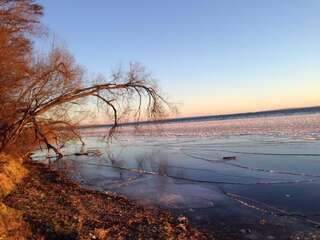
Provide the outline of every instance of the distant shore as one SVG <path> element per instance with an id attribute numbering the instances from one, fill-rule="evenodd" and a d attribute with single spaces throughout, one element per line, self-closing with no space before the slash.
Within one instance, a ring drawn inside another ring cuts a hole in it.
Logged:
<path id="1" fill-rule="evenodd" d="M 138 125 L 159 124 L 163 124 L 183 122 L 193 122 L 210 121 L 214 120 L 216 121 L 247 118 L 270 117 L 286 115 L 288 116 L 298 114 L 315 114 L 320 113 L 320 106 L 311 106 L 313 107 L 293 108 L 281 109 L 269 110 L 254 112 L 249 112 L 237 113 L 217 115 L 210 115 L 190 117 L 174 118 L 155 120 L 135 122 L 119 123 L 118 126 L 133 126 Z M 82 125 L 79 127 L 80 129 L 97 128 L 112 127 L 112 124 L 91 124 L 89 125 Z"/>

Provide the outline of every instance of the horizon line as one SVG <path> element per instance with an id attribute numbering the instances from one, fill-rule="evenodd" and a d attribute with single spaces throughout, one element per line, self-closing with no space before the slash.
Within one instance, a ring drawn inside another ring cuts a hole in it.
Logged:
<path id="1" fill-rule="evenodd" d="M 218 118 L 215 120 L 225 120 L 221 118 L 235 118 L 240 117 L 246 115 L 254 117 L 258 117 L 264 114 L 270 114 L 275 115 L 278 113 L 285 112 L 290 113 L 290 111 L 295 111 L 291 113 L 293 114 L 298 113 L 302 113 L 309 110 L 319 110 L 320 113 L 320 105 L 315 106 L 303 107 L 286 108 L 267 110 L 248 112 L 240 112 L 225 114 L 200 115 L 188 117 L 184 117 L 170 118 L 154 120 L 135 121 L 129 122 L 119 123 L 118 126 L 126 126 L 143 124 L 153 124 L 157 123 L 159 124 L 172 123 L 181 121 L 181 122 L 193 120 L 194 121 L 205 121 L 211 118 Z M 111 127 L 114 125 L 111 123 L 106 123 L 104 124 L 88 124 L 80 125 L 79 128 Z"/>

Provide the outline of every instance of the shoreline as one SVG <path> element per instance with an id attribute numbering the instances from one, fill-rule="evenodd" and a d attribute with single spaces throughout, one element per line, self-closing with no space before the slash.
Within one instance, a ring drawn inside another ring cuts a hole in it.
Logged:
<path id="1" fill-rule="evenodd" d="M 80 185 L 70 180 L 61 173 L 42 163 L 38 163 L 28 160 L 23 165 L 28 171 L 27 176 L 3 199 L 3 203 L 7 206 L 20 212 L 23 220 L 28 227 L 28 230 L 23 237 L 33 239 L 63 239 L 214 239 L 213 236 L 195 228 L 190 225 L 187 218 L 183 217 L 173 217 L 170 213 L 155 207 L 147 207 L 121 196 L 114 194 L 105 193 L 81 187 Z"/>

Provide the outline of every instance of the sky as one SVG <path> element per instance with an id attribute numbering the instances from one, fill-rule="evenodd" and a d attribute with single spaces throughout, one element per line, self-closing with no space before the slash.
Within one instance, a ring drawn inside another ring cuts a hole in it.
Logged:
<path id="1" fill-rule="evenodd" d="M 45 14 L 43 20 L 56 40 L 68 47 L 79 63 L 85 67 L 89 76 L 99 73 L 109 75 L 111 70 L 131 62 L 140 62 L 152 72 L 166 97 L 179 107 L 178 117 L 244 112 L 320 105 L 320 0 L 163 0 L 159 1 L 151 0 L 38 0 L 44 6 Z"/>

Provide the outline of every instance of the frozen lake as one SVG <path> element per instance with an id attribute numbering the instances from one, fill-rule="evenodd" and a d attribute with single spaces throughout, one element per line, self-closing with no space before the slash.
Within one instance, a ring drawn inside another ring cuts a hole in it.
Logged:
<path id="1" fill-rule="evenodd" d="M 71 177 L 85 186 L 89 186 L 99 190 L 116 192 L 143 203 L 162 207 L 177 215 L 182 214 L 188 216 L 193 223 L 209 230 L 215 231 L 221 236 L 227 235 L 242 239 L 287 239 L 292 234 L 307 236 L 317 233 L 320 221 L 320 113 L 295 115 L 269 116 L 254 118 L 245 118 L 214 121 L 171 123 L 154 126 L 143 126 L 137 130 L 132 127 L 123 127 L 115 139 L 107 144 L 101 137 L 108 131 L 104 128 L 90 128 L 82 131 L 86 144 L 83 150 L 78 142 L 72 142 L 65 150 L 66 157 L 54 162 L 55 166 L 68 172 Z M 94 154 L 75 156 L 75 152 L 98 150 L 101 154 Z M 35 158 L 42 158 L 39 153 Z"/>

